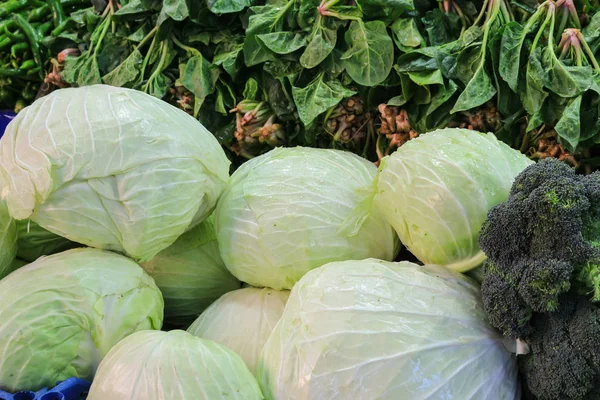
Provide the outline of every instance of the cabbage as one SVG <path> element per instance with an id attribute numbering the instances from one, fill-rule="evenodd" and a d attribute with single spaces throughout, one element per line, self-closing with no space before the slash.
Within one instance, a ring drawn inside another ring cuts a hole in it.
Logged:
<path id="1" fill-rule="evenodd" d="M 233 175 L 217 207 L 215 221 L 221 254 L 227 268 L 240 280 L 255 286 L 289 290 L 306 272 L 332 261 L 373 257 L 392 260 L 398 249 L 397 237 L 390 225 L 378 210 L 371 210 L 373 195 L 372 187 L 377 171 L 373 164 L 353 154 L 340 151 L 297 147 L 276 149 L 243 164 Z"/>
<path id="2" fill-rule="evenodd" d="M 368 260 L 331 263 L 308 273 L 293 288 L 283 315 L 265 345 L 259 366 L 258 377 L 267 399 L 290 400 L 453 399 L 468 400 L 491 399 L 506 400 L 519 398 L 516 360 L 503 346 L 503 338 L 488 325 L 480 298 L 478 286 L 458 273 L 439 266 L 421 266 L 408 262 L 392 263 L 368 258 Z"/>
<path id="3" fill-rule="evenodd" d="M 424 264 L 439 264 L 458 271 L 465 271 L 477 267 L 486 259 L 478 244 L 478 237 L 481 226 L 492 207 L 506 200 L 515 177 L 533 161 L 501 142 L 491 133 L 486 134 L 463 129 L 442 129 L 421 136 L 406 143 L 399 150 L 383 160 L 378 178 L 378 190 L 377 203 L 396 230 L 403 244 Z"/>
<path id="4" fill-rule="evenodd" d="M 189 226 L 199 223 L 211 213 L 228 179 L 230 163 L 215 137 L 191 116 L 165 102 L 139 91 L 102 85 L 63 89 L 39 99 L 19 113 L 9 125 L 0 142 L 0 192 L 5 196 L 11 216 L 19 220 L 30 219 L 42 227 L 58 235 L 88 246 L 122 252 L 139 261 L 147 261 L 174 242 Z"/>
<path id="5" fill-rule="evenodd" d="M 163 302 L 160 292 L 152 279 L 136 264 L 128 258 L 106 251 L 88 248 L 72 250 L 42 258 L 19 269 L 0 281 L 0 389 L 12 392 L 28 389 L 37 390 L 46 386 L 54 386 L 56 382 L 75 377 L 91 380 L 99 363 L 112 347 L 123 338 L 136 331 L 162 328 Z"/>
<path id="6" fill-rule="evenodd" d="M 168 332 L 145 331 L 136 333 L 123 340 L 113 348 L 100 365 L 87 398 L 89 400 L 208 400 L 225 399 L 254 400 L 263 399 L 258 383 L 244 364 L 240 357 L 222 345 L 195 337 L 183 331 L 176 330 Z"/>
<path id="7" fill-rule="evenodd" d="M 265 343 L 282 314 L 290 291 L 280 291 L 264 288 L 245 288 L 227 293 L 214 303 L 186 330 L 195 336 L 207 339 L 226 346 L 241 356 L 252 373 L 256 374 L 258 360 Z"/>
<path id="8" fill-rule="evenodd" d="M 7 205 L 0 201 L 0 279 L 7 275 L 15 269 L 14 263 L 17 251 L 17 235 L 15 223 L 8 213 Z"/>
<path id="9" fill-rule="evenodd" d="M 57 235 L 41 227 L 35 223 L 29 220 L 16 221 L 17 235 L 17 256 L 25 261 L 32 262 L 41 256 L 50 255 L 81 246 L 67 239 Z"/>
<path id="10" fill-rule="evenodd" d="M 174 244 L 160 253 L 150 261 L 140 264 L 154 279 L 161 291 L 165 302 L 165 323 L 172 326 L 187 328 L 208 306 L 226 292 L 240 288 L 241 283 L 226 269 L 220 256 L 212 216 L 198 226 L 182 235 Z"/>

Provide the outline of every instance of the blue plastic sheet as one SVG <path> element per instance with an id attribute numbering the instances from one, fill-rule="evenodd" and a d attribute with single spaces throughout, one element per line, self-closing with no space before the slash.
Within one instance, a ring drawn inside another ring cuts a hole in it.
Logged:
<path id="1" fill-rule="evenodd" d="M 8 110 L 0 110 L 0 136 L 1 138 L 7 126 L 12 120 L 15 116 L 15 112 Z"/>
<path id="2" fill-rule="evenodd" d="M 85 400 L 91 384 L 87 381 L 76 378 L 70 378 L 63 382 L 59 382 L 55 387 L 49 390 L 46 388 L 36 392 L 30 391 L 22 391 L 14 394 L 6 392 L 0 390 L 0 400 Z"/>

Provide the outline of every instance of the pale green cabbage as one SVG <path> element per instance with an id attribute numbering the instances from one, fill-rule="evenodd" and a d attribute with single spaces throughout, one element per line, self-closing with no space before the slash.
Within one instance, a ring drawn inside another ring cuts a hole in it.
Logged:
<path id="1" fill-rule="evenodd" d="M 195 337 L 185 331 L 176 330 L 168 332 L 145 331 L 136 333 L 123 340 L 113 348 L 100 365 L 87 400 L 230 400 L 257 400 L 264 399 L 257 382 L 240 357 L 222 345 Z"/>
<path id="2" fill-rule="evenodd" d="M 458 271 L 466 271 L 476 267 L 486 259 L 478 244 L 479 232 L 490 208 L 507 200 L 509 192 L 515 177 L 533 161 L 501 142 L 491 133 L 486 134 L 464 129 L 443 129 L 428 133 L 408 142 L 397 151 L 383 160 L 378 178 L 378 194 L 376 202 L 398 234 L 403 244 L 424 264 L 439 264 Z"/>
<path id="3" fill-rule="evenodd" d="M 161 328 L 163 315 L 163 301 L 159 290 L 152 279 L 136 263 L 125 257 L 106 251 L 88 248 L 72 250 L 42 258 L 17 270 L 0 281 L 0 390 L 12 392 L 23 390 L 37 390 L 74 376 L 91 381 L 99 363 L 112 347 L 125 337 L 136 331 Z"/>
<path id="4" fill-rule="evenodd" d="M 219 249 L 214 228 L 212 215 L 196 227 L 185 233 L 172 245 L 160 253 L 150 261 L 140 264 L 154 279 L 161 291 L 165 302 L 165 324 L 173 326 L 186 328 L 212 303 L 225 293 L 240 288 L 241 284 L 225 267 L 219 253 Z"/>
<path id="5" fill-rule="evenodd" d="M 20 220 L 30 219 L 51 232 L 88 246 L 122 252 L 139 261 L 146 261 L 171 244 L 192 225 L 199 223 L 211 213 L 228 179 L 230 163 L 215 137 L 191 116 L 165 102 L 139 91 L 102 85 L 63 89 L 39 99 L 19 113 L 9 125 L 0 142 L 0 188 L 13 218 Z"/>
<path id="6" fill-rule="evenodd" d="M 0 200 L 0 279 L 7 275 L 15 269 L 16 265 L 14 263 L 17 251 L 17 233 L 15 223 L 8 213 L 8 209 L 5 203 Z"/>
<path id="7" fill-rule="evenodd" d="M 54 254 L 77 247 L 82 247 L 80 245 L 53 233 L 41 227 L 37 224 L 29 220 L 16 221 L 17 233 L 17 256 L 25 261 L 32 262 L 42 256 L 50 255 Z"/>
<path id="8" fill-rule="evenodd" d="M 372 259 L 360 261 L 335 262 L 309 272 L 294 286 L 282 316 L 264 347 L 259 366 L 258 377 L 267 400 L 411 400 L 416 399 L 511 400 L 520 398 L 515 357 L 505 349 L 502 337 L 488 325 L 477 285 L 460 274 L 440 266 L 419 266 L 410 262 L 393 263 Z"/>
<path id="9" fill-rule="evenodd" d="M 353 154 L 343 151 L 296 147 L 275 149 L 244 164 L 234 173 L 217 207 L 215 221 L 221 254 L 226 266 L 237 278 L 254 286 L 289 290 L 306 272 L 332 261 L 373 257 L 392 260 L 398 249 L 397 235 L 378 209 L 372 209 L 373 189 L 376 167 L 371 163 Z"/>
<path id="10" fill-rule="evenodd" d="M 281 291 L 265 288 L 245 288 L 227 293 L 215 302 L 186 330 L 195 336 L 210 340 L 224 345 L 241 356 L 252 373 L 256 374 L 258 361 L 265 343 L 282 314 L 290 292 L 286 291 Z"/>

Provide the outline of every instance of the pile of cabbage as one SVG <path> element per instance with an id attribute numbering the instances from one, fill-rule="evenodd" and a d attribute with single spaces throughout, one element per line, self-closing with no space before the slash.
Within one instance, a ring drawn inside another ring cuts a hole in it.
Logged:
<path id="1" fill-rule="evenodd" d="M 12 392 L 50 387 L 72 376 L 93 381 L 88 400 L 177 399 L 455 399 L 519 399 L 520 393 L 514 350 L 487 323 L 477 283 L 462 273 L 476 269 L 486 259 L 476 241 L 488 210 L 506 199 L 515 176 L 531 162 L 488 134 L 458 129 L 433 131 L 411 141 L 383 161 L 379 168 L 349 152 L 306 148 L 278 148 L 246 162 L 230 176 L 230 162 L 214 137 L 196 119 L 164 102 L 136 90 L 98 85 L 58 90 L 27 107 L 10 124 L 0 142 L 0 390 Z M 403 245 L 419 262 L 402 261 Z"/>

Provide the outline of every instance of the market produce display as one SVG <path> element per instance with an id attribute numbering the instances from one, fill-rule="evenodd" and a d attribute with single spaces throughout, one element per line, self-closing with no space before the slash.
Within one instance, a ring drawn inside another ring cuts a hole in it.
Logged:
<path id="1" fill-rule="evenodd" d="M 227 347 L 242 357 L 251 372 L 256 375 L 258 364 L 263 347 L 283 312 L 290 293 L 288 290 L 280 291 L 267 288 L 257 288 L 249 287 L 230 292 L 224 295 L 216 301 L 195 321 L 191 324 L 187 331 L 195 336 L 214 341 Z"/>
<path id="2" fill-rule="evenodd" d="M 136 331 L 161 328 L 163 317 L 163 299 L 153 280 L 132 260 L 112 252 L 89 248 L 72 250 L 42 258 L 17 270 L 0 281 L 0 388 L 10 391 L 40 389 L 73 376 L 91 380 L 101 360 L 116 343 Z"/>
<path id="3" fill-rule="evenodd" d="M 92 383 L 89 400 L 173 399 L 357 400 L 406 399 L 594 400 L 600 398 L 600 233 L 600 82 L 600 3 L 594 0 L 206 0 L 0 0 L 0 107 L 18 111 L 0 139 L 0 393 L 47 388 L 73 376 Z"/>
<path id="4" fill-rule="evenodd" d="M 221 399 L 244 400 L 264 400 L 263 396 L 256 380 L 239 356 L 222 345 L 196 337 L 183 331 L 176 330 L 168 332 L 148 331 L 138 332 L 129 336 L 113 348 L 99 366 L 97 374 L 89 393 L 88 400 L 114 400 L 137 399 L 153 400 L 174 399 L 189 399 L 206 400 Z"/>

